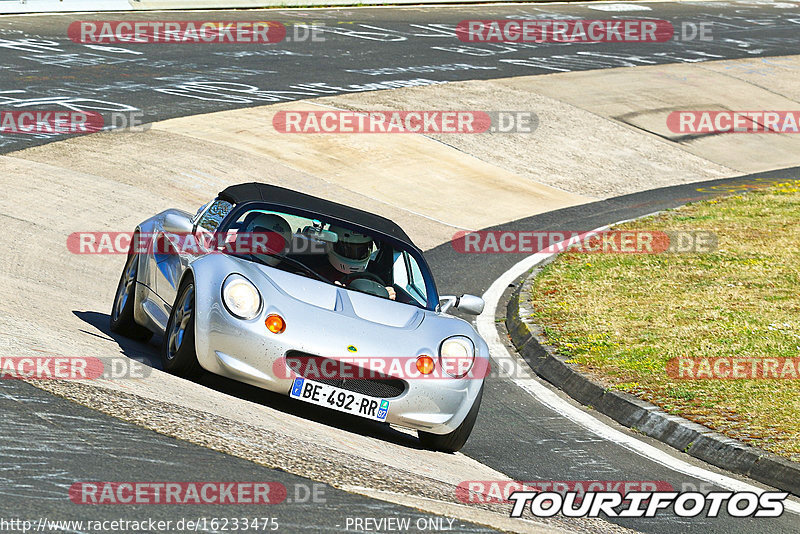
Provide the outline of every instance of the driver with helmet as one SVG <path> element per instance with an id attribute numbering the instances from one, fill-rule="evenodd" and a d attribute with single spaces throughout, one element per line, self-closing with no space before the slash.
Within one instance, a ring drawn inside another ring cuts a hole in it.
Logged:
<path id="1" fill-rule="evenodd" d="M 331 225 L 329 230 L 337 235 L 337 242 L 328 248 L 327 256 L 329 264 L 316 267 L 315 270 L 324 277 L 338 285 L 344 285 L 343 281 L 348 275 L 365 272 L 373 247 L 373 241 L 371 237 L 339 226 Z M 278 255 L 286 251 L 292 241 L 291 227 L 284 218 L 276 214 L 260 213 L 245 223 L 245 234 L 268 234 L 265 253 L 253 251 L 253 255 L 268 265 L 275 267 L 282 261 Z M 363 282 L 354 276 L 348 285 L 353 284 L 357 288 L 375 294 L 384 292 L 376 287 L 377 283 L 366 275 Z M 391 286 L 384 286 L 380 284 L 388 295 L 380 294 L 394 300 L 396 299 L 396 290 Z"/>
<path id="2" fill-rule="evenodd" d="M 370 236 L 362 234 L 340 226 L 331 225 L 328 230 L 336 234 L 338 239 L 328 249 L 327 255 L 330 267 L 320 274 L 337 284 L 343 285 L 342 280 L 348 275 L 364 272 L 369 261 L 373 248 L 373 240 Z M 396 300 L 396 290 L 391 286 L 384 286 L 389 299 Z M 356 277 L 350 277 L 357 281 Z"/>

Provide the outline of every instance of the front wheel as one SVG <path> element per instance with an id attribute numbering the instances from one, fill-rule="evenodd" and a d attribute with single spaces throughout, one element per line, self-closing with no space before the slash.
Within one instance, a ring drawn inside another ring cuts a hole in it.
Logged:
<path id="1" fill-rule="evenodd" d="M 194 328 L 195 304 L 195 293 L 193 281 L 189 276 L 181 285 L 174 305 L 171 311 L 163 339 L 162 352 L 162 362 L 164 370 L 180 376 L 191 376 L 198 373 L 201 369 L 196 354 Z"/>
<path id="2" fill-rule="evenodd" d="M 138 255 L 134 251 L 132 242 L 122 274 L 119 281 L 110 317 L 110 331 L 135 339 L 146 341 L 152 336 L 152 332 L 135 322 L 134 317 L 135 294 L 137 281 L 138 265 Z"/>
<path id="3" fill-rule="evenodd" d="M 443 452 L 453 453 L 459 451 L 464 445 L 468 439 L 475 424 L 482 398 L 483 390 L 483 384 L 469 412 L 462 423 L 453 431 L 447 434 L 440 435 L 422 431 L 418 431 L 418 435 L 421 443 L 426 448 Z"/>

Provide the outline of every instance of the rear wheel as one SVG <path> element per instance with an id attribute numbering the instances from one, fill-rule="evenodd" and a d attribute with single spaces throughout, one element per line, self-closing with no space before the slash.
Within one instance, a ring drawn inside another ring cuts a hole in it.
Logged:
<path id="1" fill-rule="evenodd" d="M 187 277 L 181 285 L 174 305 L 170 314 L 163 341 L 162 352 L 162 363 L 165 370 L 171 373 L 182 376 L 193 376 L 201 370 L 196 354 L 194 328 L 195 310 L 195 292 L 192 277 Z"/>
<path id="2" fill-rule="evenodd" d="M 421 431 L 417 431 L 421 443 L 426 448 L 439 451 L 452 453 L 456 452 L 462 448 L 468 439 L 475 424 L 482 398 L 483 390 L 482 386 L 474 402 L 472 407 L 462 423 L 453 431 L 447 434 L 440 435 Z"/>
<path id="3" fill-rule="evenodd" d="M 125 266 L 119 281 L 110 317 L 110 330 L 128 337 L 145 341 L 151 337 L 152 333 L 146 328 L 136 323 L 134 319 L 134 306 L 138 269 L 138 255 L 135 251 L 133 242 L 127 257 Z M 138 236 L 134 236 L 134 241 Z"/>

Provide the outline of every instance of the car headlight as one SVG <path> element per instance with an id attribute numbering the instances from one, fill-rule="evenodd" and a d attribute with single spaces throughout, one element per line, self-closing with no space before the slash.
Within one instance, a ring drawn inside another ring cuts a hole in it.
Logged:
<path id="1" fill-rule="evenodd" d="M 259 312 L 261 308 L 261 297 L 259 292 L 255 286 L 248 280 L 242 276 L 237 274 L 233 274 L 228 276 L 223 285 L 222 292 L 223 301 L 228 311 L 233 315 L 241 319 L 248 320 L 253 319 Z"/>
<path id="2" fill-rule="evenodd" d="M 442 367 L 447 374 L 455 378 L 460 378 L 467 374 L 470 370 L 474 362 L 475 354 L 475 350 L 474 345 L 469 338 L 462 336 L 455 336 L 447 339 L 441 344 L 440 351 L 440 362 Z"/>

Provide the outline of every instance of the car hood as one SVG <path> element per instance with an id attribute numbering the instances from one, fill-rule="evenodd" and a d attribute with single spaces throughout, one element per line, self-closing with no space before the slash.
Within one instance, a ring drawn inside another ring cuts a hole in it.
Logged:
<path id="1" fill-rule="evenodd" d="M 319 308 L 355 318 L 390 327 L 406 329 L 416 329 L 425 318 L 425 310 L 406 304 L 347 289 L 310 278 L 240 259 L 247 273 L 242 272 L 265 293 L 269 294 L 275 291 L 291 299 Z"/>

